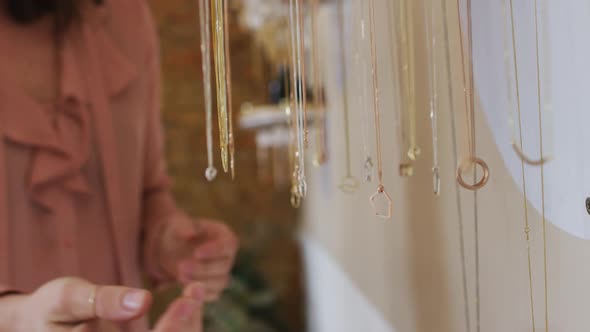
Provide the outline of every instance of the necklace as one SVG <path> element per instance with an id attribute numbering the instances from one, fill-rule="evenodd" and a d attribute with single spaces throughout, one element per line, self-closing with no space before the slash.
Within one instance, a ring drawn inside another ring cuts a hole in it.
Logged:
<path id="1" fill-rule="evenodd" d="M 378 77 L 378 69 L 376 41 L 376 37 L 374 0 L 369 0 L 370 22 L 371 59 L 372 57 L 371 71 L 373 83 L 373 104 L 376 140 L 377 158 L 377 171 L 379 184 L 376 192 L 369 198 L 377 217 L 388 219 L 392 218 L 392 199 L 384 187 L 383 180 L 382 150 L 381 141 L 380 112 L 379 90 Z M 385 212 L 380 212 L 378 205 L 378 200 L 381 200 L 386 206 Z"/>
<path id="2" fill-rule="evenodd" d="M 313 71 L 313 95 L 318 117 L 318 123 L 316 126 L 316 152 L 314 158 L 314 166 L 322 166 L 327 160 L 326 133 L 326 112 L 323 92 L 322 75 L 320 65 L 320 49 L 318 25 L 319 5 L 319 0 L 310 0 L 311 4 L 311 19 L 312 49 Z"/>
<path id="3" fill-rule="evenodd" d="M 227 77 L 225 60 L 226 62 L 225 43 L 224 0 L 213 0 L 212 17 L 213 15 L 213 36 L 216 84 L 217 94 L 217 102 L 220 142 L 221 158 L 224 172 L 229 172 L 229 146 L 230 142 L 229 133 L 229 126 L 227 86 L 226 81 Z"/>
<path id="4" fill-rule="evenodd" d="M 451 84 L 452 70 L 451 61 L 452 59 L 450 47 L 448 11 L 448 7 L 447 0 L 441 0 L 442 5 L 444 41 L 446 68 L 446 75 L 449 80 L 448 84 L 446 84 L 449 103 L 449 109 L 451 120 L 450 122 L 452 134 L 452 147 L 455 163 L 455 167 L 459 168 L 458 157 L 457 133 L 455 119 L 455 109 L 453 84 Z M 458 229 L 460 241 L 459 245 L 460 249 L 460 254 L 463 298 L 465 324 L 466 328 L 465 331 L 471 331 L 471 323 L 469 307 L 469 302 L 467 278 L 467 270 L 465 246 L 463 210 L 459 184 L 455 183 L 455 193 L 456 207 L 458 215 Z M 476 236 L 476 246 L 478 249 L 478 236 Z M 476 273 L 476 279 L 479 279 L 478 273 Z M 479 289 L 475 292 L 479 295 Z M 479 298 L 475 299 L 479 304 Z"/>
<path id="5" fill-rule="evenodd" d="M 467 4 L 467 24 L 468 46 L 468 65 L 466 60 L 461 15 L 461 9 L 460 0 L 457 0 L 458 21 L 460 36 L 461 58 L 465 108 L 467 116 L 467 138 L 469 149 L 469 155 L 461 163 L 456 172 L 456 177 L 458 182 L 463 188 L 474 191 L 483 188 L 487 183 L 489 179 L 489 168 L 485 161 L 476 157 L 475 116 L 475 108 L 473 66 L 473 46 L 472 23 L 471 0 L 466 0 Z M 480 166 L 483 171 L 483 175 L 480 180 L 472 184 L 468 184 L 463 178 L 463 173 L 474 166 Z M 467 72 L 467 64 L 469 68 Z"/>
<path id="6" fill-rule="evenodd" d="M 368 93 L 366 77 L 363 72 L 357 81 L 356 89 L 360 92 L 357 99 L 356 107 L 363 112 L 362 122 L 363 130 L 363 142 L 364 160 L 363 164 L 364 176 L 364 181 L 368 183 L 373 181 L 373 172 L 374 168 L 373 159 L 371 155 L 369 144 L 369 110 L 365 107 Z M 366 33 L 366 25 L 365 18 L 362 14 L 362 10 L 358 12 L 359 32 L 360 32 L 355 49 L 355 68 L 366 68 L 367 66 L 365 54 L 360 53 L 366 49 L 367 42 Z"/>
<path id="7" fill-rule="evenodd" d="M 512 106 L 512 92 L 514 88 L 516 95 L 516 104 L 519 130 L 522 130 L 522 119 L 518 64 L 517 60 L 516 35 L 515 22 L 514 17 L 512 0 L 510 0 L 509 6 L 510 12 L 511 39 L 512 43 L 512 55 L 514 79 L 514 87 L 511 86 L 509 90 L 509 98 Z M 509 107 L 510 116 L 509 123 L 513 134 L 512 143 L 513 149 L 520 159 L 529 165 L 538 166 L 545 164 L 550 158 L 543 156 L 539 159 L 534 159 L 527 157 L 517 143 L 517 134 L 515 126 L 515 115 L 512 107 Z M 541 103 L 542 93 L 540 75 L 539 39 L 538 22 L 537 0 L 535 0 L 535 33 L 536 55 L 537 74 L 538 76 L 537 84 L 538 106 L 539 121 L 542 122 L 542 101 Z M 505 55 L 508 56 L 508 47 Z M 522 141 L 522 136 L 520 138 Z"/>
<path id="8" fill-rule="evenodd" d="M 298 142 L 296 126 L 297 122 L 295 111 L 295 84 L 293 84 L 294 77 L 292 59 L 285 61 L 290 62 L 289 77 L 285 76 L 285 85 L 288 90 L 288 101 L 285 106 L 285 111 L 287 118 L 287 123 L 289 130 L 289 143 L 287 147 L 288 161 L 291 178 L 290 202 L 293 208 L 300 208 L 302 197 L 300 193 L 298 180 L 299 176 L 299 160 L 295 154 L 297 149 L 296 148 Z M 291 41 L 288 45 L 288 54 L 291 56 L 293 52 L 292 38 Z M 291 80 L 291 84 L 287 84 L 290 78 Z M 288 68 L 286 64 L 284 68 Z M 290 36 L 292 31 L 289 31 Z"/>
<path id="9" fill-rule="evenodd" d="M 396 127 L 402 147 L 401 148 L 402 153 L 400 159 L 399 172 L 401 176 L 408 177 L 413 175 L 413 164 L 407 160 L 408 132 L 406 121 L 407 116 L 400 110 L 409 108 L 404 105 L 407 99 L 405 91 L 407 88 L 407 82 L 403 82 L 399 70 L 400 67 L 407 68 L 407 65 L 404 65 L 402 59 L 405 61 L 405 56 L 402 51 L 403 47 L 398 47 L 396 52 L 394 45 L 397 44 L 399 30 L 404 30 L 403 24 L 397 25 L 392 23 L 397 20 L 395 14 L 397 11 L 394 7 L 394 1 L 387 1 L 389 17 L 391 18 L 387 21 L 390 41 L 390 56 L 392 64 L 392 76 L 394 84 L 394 91 L 395 103 L 394 108 L 396 115 L 398 121 Z M 403 20 L 403 11 L 399 10 L 400 15 L 398 20 L 401 24 Z M 402 39 L 403 37 L 398 38 Z"/>
<path id="10" fill-rule="evenodd" d="M 414 39 L 414 27 L 411 1 L 403 0 L 401 3 L 401 7 L 399 19 L 401 26 L 401 49 L 406 51 L 402 58 L 402 69 L 405 79 L 405 100 L 404 111 L 406 115 L 407 135 L 408 144 L 407 151 L 407 156 L 411 161 L 415 161 L 421 153 L 421 150 L 417 144 L 416 135 L 416 105 L 415 82 L 415 62 Z"/>
<path id="11" fill-rule="evenodd" d="M 217 171 L 214 166 L 213 153 L 213 122 L 211 76 L 211 41 L 210 18 L 210 8 L 206 0 L 199 0 L 199 7 L 200 24 L 201 42 L 202 64 L 204 92 L 204 96 L 206 119 L 206 134 L 207 156 L 208 166 L 205 173 L 205 176 L 208 181 L 213 181 L 217 175 Z"/>
<path id="12" fill-rule="evenodd" d="M 297 185 L 297 194 L 300 199 L 306 197 L 307 187 L 305 173 L 305 167 L 304 152 L 307 140 L 306 117 L 305 70 L 305 61 L 303 51 L 303 11 L 302 13 L 303 0 L 289 0 L 289 24 L 291 49 L 291 66 L 292 98 L 292 110 L 296 119 L 296 149 L 295 153 L 296 165 L 295 169 Z"/>
<path id="13" fill-rule="evenodd" d="M 430 11 L 428 6 L 424 4 L 426 27 L 427 56 L 429 65 L 428 71 L 429 75 L 429 79 L 430 107 L 429 114 L 431 122 L 433 153 L 433 165 L 432 169 L 433 177 L 433 191 L 436 196 L 440 195 L 441 184 L 438 151 L 438 94 L 437 90 L 438 86 L 437 81 L 437 38 L 434 6 L 430 6 Z"/>
<path id="14" fill-rule="evenodd" d="M 345 15 L 344 0 L 338 0 L 338 16 L 340 52 L 340 67 L 342 82 L 342 95 L 343 109 L 344 131 L 346 162 L 346 174 L 342 179 L 339 188 L 346 193 L 351 193 L 357 190 L 359 185 L 358 180 L 352 176 L 351 165 L 350 134 L 349 112 L 348 93 L 347 61 L 346 52 L 347 54 L 345 38 Z"/>
<path id="15" fill-rule="evenodd" d="M 509 4 L 512 50 L 512 58 L 513 66 L 511 71 L 509 64 L 509 44 L 507 39 L 505 47 L 507 74 L 510 78 L 510 73 L 513 69 L 514 75 L 514 89 L 516 93 L 516 105 L 518 116 L 519 131 L 518 129 L 519 142 L 516 141 L 516 131 L 514 128 L 514 112 L 511 111 L 511 124 L 514 133 L 512 146 L 521 160 L 521 169 L 523 185 L 523 189 L 524 229 L 527 249 L 529 288 L 531 311 L 531 320 L 532 330 L 536 331 L 535 320 L 535 314 L 533 290 L 533 279 L 530 230 L 530 222 L 528 216 L 528 203 L 525 173 L 525 164 L 539 166 L 541 171 L 541 193 L 542 205 L 541 209 L 542 219 L 543 249 L 544 285 L 544 299 L 545 331 L 549 331 L 548 294 L 547 244 L 546 235 L 544 168 L 545 163 L 550 159 L 544 156 L 543 135 L 542 96 L 541 81 L 538 14 L 539 12 L 538 0 L 534 0 L 535 34 L 537 79 L 538 115 L 539 123 L 540 159 L 533 160 L 524 155 L 523 149 L 522 119 L 521 114 L 518 71 L 515 24 L 513 5 L 513 1 L 509 0 Z M 511 85 L 508 94 L 511 109 L 513 101 L 511 92 L 513 87 Z M 513 82 L 509 79 L 509 83 Z"/>
<path id="16" fill-rule="evenodd" d="M 228 139 L 229 161 L 230 172 L 233 180 L 235 178 L 235 143 L 233 125 L 233 104 L 232 87 L 231 83 L 232 79 L 231 70 L 229 26 L 229 9 L 228 0 L 223 0 L 224 30 L 224 40 L 225 74 L 226 72 L 225 82 L 227 105 Z"/>

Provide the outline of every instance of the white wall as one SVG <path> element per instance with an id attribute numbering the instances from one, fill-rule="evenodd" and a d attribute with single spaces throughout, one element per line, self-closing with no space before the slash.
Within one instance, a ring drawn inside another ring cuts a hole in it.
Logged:
<path id="1" fill-rule="evenodd" d="M 470 331 L 475 331 L 476 313 L 474 210 L 474 194 L 457 188 L 454 180 L 455 164 L 451 126 L 453 119 L 458 127 L 459 157 L 466 148 L 460 72 L 456 7 L 449 1 L 453 56 L 453 78 L 440 75 L 440 85 L 452 82 L 454 88 L 455 118 L 451 118 L 448 99 L 443 90 L 440 94 L 440 150 L 443 193 L 438 199 L 432 195 L 430 126 L 427 109 L 426 89 L 419 89 L 418 133 L 424 155 L 416 165 L 416 176 L 407 180 L 397 176 L 400 151 L 393 107 L 394 99 L 388 48 L 386 0 L 376 0 L 378 9 L 379 69 L 382 97 L 385 185 L 394 199 L 394 218 L 390 222 L 373 218 L 367 198 L 375 191 L 376 183 L 364 184 L 355 194 L 343 194 L 336 187 L 344 172 L 344 152 L 337 43 L 333 10 L 327 7 L 322 12 L 325 52 L 330 59 L 324 63 L 330 105 L 329 124 L 330 162 L 322 168 L 310 170 L 310 193 L 305 206 L 306 258 L 314 332 L 346 331 L 453 332 L 467 331 L 460 250 L 459 215 L 464 225 Z M 514 169 L 521 164 L 510 153 L 503 74 L 502 39 L 501 1 L 473 0 L 477 85 L 480 98 L 476 124 L 478 154 L 488 162 L 492 172 L 489 185 L 477 194 L 479 229 L 481 330 L 495 332 L 532 331 L 526 243 L 524 239 L 522 180 Z M 588 84 L 587 43 L 581 38 L 590 23 L 588 5 L 576 0 L 548 1 L 551 11 L 549 16 L 553 66 L 562 65 L 553 69 L 554 117 L 567 116 L 555 121 L 555 134 L 556 168 L 546 176 L 551 218 L 547 226 L 549 318 L 551 331 L 580 332 L 590 331 L 590 315 L 585 314 L 590 300 L 590 269 L 586 263 L 590 255 L 590 244 L 584 239 L 589 218 L 584 209 L 586 179 L 582 173 L 586 165 L 586 119 L 590 113 L 585 109 Z M 532 236 L 533 293 L 536 331 L 544 331 L 544 305 L 542 219 L 536 209 L 528 207 Z M 354 106 L 351 110 L 353 171 L 359 178 L 363 172 L 362 125 L 364 110 Z M 415 1 L 418 87 L 427 85 L 421 23 L 421 1 Z M 525 141 L 531 154 L 535 152 L 538 123 L 529 123 L 537 111 L 529 98 L 537 98 L 527 93 L 525 104 Z M 530 8 L 515 0 L 519 24 L 519 39 L 532 37 Z M 530 39 L 519 54 L 524 64 L 523 84 L 529 89 L 536 84 L 530 70 Z M 527 168 L 527 188 L 536 207 L 541 179 L 538 169 Z M 353 56 L 349 56 L 350 77 L 356 80 L 369 72 L 354 65 Z M 367 321 L 378 322 L 382 319 L 388 324 L 371 329 L 345 329 L 340 326 L 361 326 Z M 357 99 L 359 91 L 351 86 L 347 95 L 352 106 Z M 365 1 L 351 0 L 353 13 Z M 559 175 L 568 173 L 567 181 L 559 182 Z"/>

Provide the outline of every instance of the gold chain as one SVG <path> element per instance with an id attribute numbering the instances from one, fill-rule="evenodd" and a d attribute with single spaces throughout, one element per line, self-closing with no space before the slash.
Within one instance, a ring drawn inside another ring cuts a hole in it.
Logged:
<path id="1" fill-rule="evenodd" d="M 326 112 L 323 91 L 322 78 L 320 66 L 320 49 L 318 25 L 319 5 L 319 0 L 310 0 L 311 12 L 312 55 L 313 65 L 313 96 L 315 100 L 315 106 L 316 108 L 318 121 L 316 127 L 316 152 L 314 158 L 314 164 L 317 166 L 323 165 L 327 159 L 326 136 Z"/>
<path id="2" fill-rule="evenodd" d="M 300 199 L 305 197 L 307 192 L 307 187 L 305 169 L 305 148 L 308 142 L 306 113 L 307 111 L 306 103 L 305 64 L 303 34 L 303 0 L 289 0 L 289 21 L 291 64 L 290 72 L 292 88 L 291 103 L 292 107 L 289 111 L 294 112 L 296 119 L 296 135 L 297 141 L 295 169 L 297 181 L 297 194 Z"/>
<path id="3" fill-rule="evenodd" d="M 225 80 L 227 104 L 228 139 L 229 159 L 229 166 L 232 179 L 235 179 L 235 142 L 233 124 L 232 78 L 231 69 L 230 46 L 229 19 L 229 7 L 228 0 L 223 0 L 224 30 L 224 44 L 225 48 L 224 52 L 225 59 L 224 63 L 226 76 Z"/>
<path id="4" fill-rule="evenodd" d="M 370 201 L 373 205 L 374 210 L 377 217 L 388 219 L 392 217 L 392 201 L 383 184 L 383 170 L 382 151 L 380 109 L 378 73 L 378 63 L 377 58 L 375 10 L 374 0 L 369 0 L 370 24 L 371 60 L 371 73 L 373 84 L 373 97 L 374 123 L 376 139 L 377 161 L 377 171 L 379 184 L 376 192 L 370 197 Z M 376 204 L 376 199 L 381 196 L 386 200 L 387 210 L 385 213 L 379 213 Z"/>
<path id="5" fill-rule="evenodd" d="M 458 26 L 459 24 L 461 56 L 465 111 L 467 115 L 467 138 L 469 150 L 468 156 L 459 166 L 456 173 L 456 178 L 460 185 L 466 189 L 474 191 L 483 188 L 487 183 L 489 179 L 489 167 L 484 161 L 476 156 L 475 115 L 474 75 L 473 60 L 473 45 L 472 22 L 472 11 L 471 0 L 467 0 L 467 28 L 468 50 L 468 56 L 465 55 L 465 51 L 461 15 L 461 1 L 457 0 Z M 463 180 L 463 173 L 468 167 L 480 166 L 484 172 L 481 180 L 473 184 L 469 184 Z"/>
<path id="6" fill-rule="evenodd" d="M 226 70 L 227 68 L 226 63 L 225 42 L 226 34 L 225 36 L 224 7 L 225 0 L 214 0 L 211 15 L 212 15 L 214 54 L 217 95 L 218 120 L 219 124 L 221 158 L 224 172 L 229 172 L 229 153 L 228 149 L 230 144 L 229 132 L 228 101 L 226 80 L 227 78 Z"/>
<path id="7" fill-rule="evenodd" d="M 200 31 L 201 39 L 202 70 L 203 76 L 203 82 L 205 111 L 206 131 L 207 167 L 205 172 L 205 176 L 208 181 L 213 181 L 217 175 L 217 171 L 214 165 L 213 136 L 213 117 L 212 98 L 211 75 L 211 26 L 210 5 L 208 1 L 204 0 L 200 0 L 198 4 L 199 8 Z"/>
<path id="8" fill-rule="evenodd" d="M 530 225 L 527 212 L 528 204 L 525 177 L 525 164 L 536 166 L 540 166 L 541 176 L 541 203 L 543 247 L 544 289 L 544 299 L 545 331 L 549 331 L 548 292 L 547 246 L 546 231 L 545 198 L 544 169 L 544 165 L 550 159 L 545 157 L 543 142 L 543 127 L 541 78 L 539 36 L 538 11 L 538 1 L 534 0 L 535 38 L 536 56 L 537 86 L 538 120 L 539 126 L 540 160 L 533 160 L 526 157 L 523 152 L 522 115 L 520 104 L 519 82 L 516 41 L 515 20 L 513 6 L 513 0 L 509 0 L 510 21 L 512 44 L 512 57 L 515 83 L 516 101 L 519 131 L 520 145 L 518 146 L 513 142 L 515 149 L 521 160 L 521 166 L 523 181 L 523 185 L 525 216 L 525 233 L 527 244 L 527 251 L 529 266 L 529 287 L 531 307 L 531 323 L 534 332 L 535 330 L 535 316 L 533 290 L 533 279 L 531 250 L 530 239 Z M 510 121 L 514 131 L 514 121 L 512 116 Z"/>
<path id="9" fill-rule="evenodd" d="M 395 103 L 394 108 L 398 122 L 397 130 L 401 148 L 399 171 L 400 176 L 407 177 L 412 176 L 414 172 L 413 166 L 407 153 L 410 149 L 410 136 L 408 125 L 409 95 L 412 94 L 408 91 L 410 85 L 408 75 L 409 65 L 406 59 L 408 55 L 403 52 L 407 47 L 405 37 L 406 29 L 404 9 L 400 0 L 400 7 L 394 8 L 395 1 L 387 1 L 389 18 L 387 22 L 390 42 L 389 45 L 390 57 L 392 64 L 392 76 L 394 83 L 394 97 Z M 395 47 L 399 40 L 401 47 Z M 402 69 L 400 74 L 400 68 Z"/>
<path id="10" fill-rule="evenodd" d="M 338 0 L 337 2 L 338 16 L 338 23 L 340 54 L 340 67 L 342 86 L 343 119 L 345 150 L 345 156 L 346 174 L 342 179 L 339 188 L 344 192 L 351 193 L 357 190 L 359 186 L 358 180 L 352 175 L 351 164 L 350 130 L 348 92 L 347 60 L 346 53 L 347 55 L 345 32 L 345 15 L 344 0 Z"/>
<path id="11" fill-rule="evenodd" d="M 448 0 L 441 0 L 442 9 L 444 36 L 445 59 L 446 61 L 445 67 L 448 80 L 447 87 L 447 91 L 449 107 L 449 111 L 451 119 L 450 123 L 452 135 L 452 149 L 455 162 L 455 167 L 459 168 L 458 155 L 457 132 L 455 118 L 455 112 L 454 91 L 452 81 L 452 56 L 450 46 L 449 30 L 448 7 Z M 463 205 L 461 197 L 460 188 L 458 183 L 455 184 L 455 194 L 459 239 L 459 246 L 461 266 L 463 300 L 463 304 L 466 332 L 471 331 L 471 323 L 469 305 L 469 298 L 467 276 L 467 270 L 465 244 L 463 211 L 462 207 Z"/>
<path id="12" fill-rule="evenodd" d="M 403 54 L 402 52 L 402 69 L 405 81 L 404 88 L 404 107 L 403 112 L 406 114 L 404 123 L 407 129 L 404 129 L 405 135 L 407 139 L 406 156 L 411 161 L 415 161 L 422 152 L 417 143 L 416 132 L 416 104 L 415 81 L 415 63 L 414 34 L 413 9 L 412 5 L 413 1 L 402 0 L 399 16 L 402 49 L 407 51 Z"/>

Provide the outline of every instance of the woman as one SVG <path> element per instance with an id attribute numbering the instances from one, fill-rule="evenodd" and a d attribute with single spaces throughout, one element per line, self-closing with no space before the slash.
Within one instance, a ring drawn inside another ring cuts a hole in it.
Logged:
<path id="1" fill-rule="evenodd" d="M 221 223 L 201 220 L 195 223 L 177 209 L 170 194 L 163 153 L 159 114 L 160 100 L 159 50 L 154 25 L 145 0 L 0 0 L 0 331 L 148 331 L 144 314 L 150 304 L 150 295 L 142 290 L 104 285 L 141 286 L 143 271 L 156 283 L 181 281 L 186 285 L 184 296 L 171 306 L 158 325 L 156 331 L 194 331 L 201 302 L 215 300 L 225 287 L 238 245 L 234 234 Z"/>

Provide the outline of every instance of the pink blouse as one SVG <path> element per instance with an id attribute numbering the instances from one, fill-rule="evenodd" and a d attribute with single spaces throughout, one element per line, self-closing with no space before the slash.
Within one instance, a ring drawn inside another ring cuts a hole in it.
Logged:
<path id="1" fill-rule="evenodd" d="M 9 77 L 0 77 L 0 291 L 13 290 L 30 292 L 49 280 L 62 276 L 79 276 L 99 284 L 120 284 L 137 287 L 142 285 L 142 269 L 155 278 L 161 277 L 154 259 L 159 237 L 172 220 L 185 217 L 176 207 L 172 199 L 162 151 L 163 141 L 159 114 L 160 96 L 159 49 L 154 25 L 145 0 L 110 0 L 104 6 L 88 8 L 84 13 L 84 21 L 67 32 L 59 48 L 60 72 L 60 94 L 57 103 L 42 103 L 13 86 Z M 38 39 L 22 40 L 9 32 L 20 28 L 2 13 L 0 17 L 0 50 L 28 43 L 38 43 Z M 147 331 L 144 320 L 131 324 L 127 331 Z M 0 52 L 0 67 L 3 59 L 7 52 Z"/>

